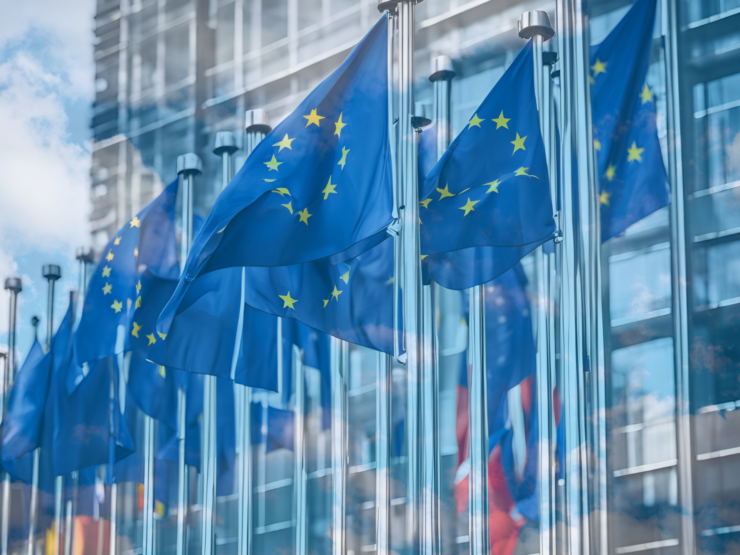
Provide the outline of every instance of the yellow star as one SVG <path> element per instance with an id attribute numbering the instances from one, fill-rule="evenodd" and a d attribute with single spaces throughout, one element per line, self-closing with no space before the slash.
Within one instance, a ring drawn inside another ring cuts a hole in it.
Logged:
<path id="1" fill-rule="evenodd" d="M 335 124 L 335 132 L 334 134 L 341 138 L 341 133 L 342 129 L 348 124 L 343 123 L 342 120 L 342 114 L 341 112 L 339 118 Z"/>
<path id="2" fill-rule="evenodd" d="M 525 172 L 530 168 L 526 167 L 520 167 L 519 169 L 515 171 L 515 176 L 525 176 L 534 178 L 539 179 L 538 177 L 527 173 Z"/>
<path id="3" fill-rule="evenodd" d="M 141 284 L 140 280 L 137 282 L 136 289 L 137 294 L 140 293 L 141 289 Z"/>
<path id="4" fill-rule="evenodd" d="M 292 143 L 295 139 L 296 138 L 290 139 L 288 134 L 285 134 L 284 138 L 280 141 L 271 146 L 275 147 L 275 146 L 279 147 L 279 152 L 280 152 L 285 148 L 292 150 L 292 146 L 291 148 Z"/>
<path id="5" fill-rule="evenodd" d="M 418 203 L 426 209 L 428 209 L 428 207 L 429 203 L 433 200 L 430 198 L 428 198 L 425 200 Z"/>
<path id="6" fill-rule="evenodd" d="M 474 211 L 474 206 L 480 201 L 471 201 L 468 197 L 467 203 L 462 207 L 460 207 L 460 209 L 465 211 L 465 212 L 464 216 L 467 216 L 469 212 Z"/>
<path id="7" fill-rule="evenodd" d="M 331 299 L 326 299 L 321 301 L 323 301 L 323 308 L 327 308 L 326 307 L 328 304 L 330 300 Z"/>
<path id="8" fill-rule="evenodd" d="M 137 309 L 141 307 L 141 296 L 138 296 L 135 304 L 135 308 Z"/>
<path id="9" fill-rule="evenodd" d="M 508 129 L 508 125 L 507 125 L 511 118 L 506 118 L 505 119 L 504 114 L 502 110 L 498 118 L 492 120 L 497 124 L 496 129 L 499 129 L 501 127 Z"/>
<path id="10" fill-rule="evenodd" d="M 114 302 L 111 306 L 112 310 L 113 308 L 115 312 L 118 313 L 122 310 L 123 306 L 122 302 L 120 302 L 116 300 L 114 300 Z"/>
<path id="11" fill-rule="evenodd" d="M 106 256 L 106 260 L 111 261 L 112 261 L 114 257 L 113 253 L 109 250 L 109 252 Z"/>
<path id="12" fill-rule="evenodd" d="M 299 211 L 299 221 L 304 223 L 308 226 L 308 218 L 312 216 L 312 214 L 308 213 L 307 207 L 302 210 L 303 211 Z"/>
<path id="13" fill-rule="evenodd" d="M 528 136 L 520 137 L 518 133 L 516 135 L 516 139 L 510 143 L 514 145 L 514 150 L 512 154 L 512 155 L 518 150 L 526 150 L 524 143 L 527 137 Z"/>
<path id="14" fill-rule="evenodd" d="M 331 292 L 331 298 L 333 298 L 337 300 L 338 303 L 338 298 L 342 291 L 338 290 L 335 284 L 332 294 Z"/>
<path id="15" fill-rule="evenodd" d="M 480 128 L 480 123 L 484 121 L 484 120 L 479 118 L 476 113 L 470 121 L 469 124 L 468 129 L 469 129 L 474 126 L 476 126 Z"/>
<path id="16" fill-rule="evenodd" d="M 297 301 L 298 303 L 297 299 L 295 299 L 291 298 L 289 290 L 286 295 L 279 295 L 279 299 L 283 300 L 284 304 L 283 308 L 289 308 L 293 310 L 294 310 L 294 306 L 293 306 Z"/>
<path id="17" fill-rule="evenodd" d="M 307 127 L 314 123 L 318 127 L 320 127 L 320 120 L 325 118 L 316 114 L 317 110 L 313 109 L 310 114 L 302 117 L 308 120 L 306 126 Z"/>
<path id="18" fill-rule="evenodd" d="M 343 171 L 345 164 L 346 166 L 346 160 L 347 156 L 350 151 L 351 150 L 344 147 L 342 147 L 342 156 L 339 162 L 338 161 L 338 165 L 340 165 Z"/>
<path id="19" fill-rule="evenodd" d="M 286 188 L 276 188 L 276 189 L 271 191 L 271 192 L 280 194 L 280 196 L 284 196 L 286 195 L 291 196 L 289 190 Z"/>
<path id="20" fill-rule="evenodd" d="M 142 326 L 138 324 L 135 322 L 133 322 L 133 328 L 131 333 L 133 337 L 139 338 L 138 332 L 140 331 Z"/>
<path id="21" fill-rule="evenodd" d="M 594 143 L 594 148 L 596 151 L 600 151 L 601 149 L 601 144 L 599 140 L 598 139 L 594 139 L 593 145 Z"/>
<path id="22" fill-rule="evenodd" d="M 628 150 L 628 162 L 636 161 L 641 162 L 642 160 L 641 155 L 644 151 L 644 148 L 638 148 L 634 140 L 632 146 Z"/>
<path id="23" fill-rule="evenodd" d="M 107 282 L 103 288 L 102 288 L 104 295 L 110 294 L 111 292 L 112 286 L 108 283 Z"/>
<path id="24" fill-rule="evenodd" d="M 487 192 L 486 190 L 486 194 L 493 192 L 498 193 L 498 189 L 497 189 L 499 185 L 500 184 L 498 179 L 488 183 L 483 184 L 483 186 L 489 186 L 489 188 Z"/>
<path id="25" fill-rule="evenodd" d="M 278 166 L 282 164 L 282 162 L 278 162 L 273 154 L 271 160 L 267 162 L 263 163 L 270 169 L 267 171 L 279 171 Z"/>
<path id="26" fill-rule="evenodd" d="M 114 245 L 119 245 L 121 240 L 121 239 L 120 235 L 119 237 L 116 237 L 114 241 Z"/>
<path id="27" fill-rule="evenodd" d="M 650 90 L 647 84 L 644 84 L 643 90 L 642 91 L 640 95 L 641 101 L 642 99 L 642 104 L 644 104 L 653 100 L 653 94 Z"/>
<path id="28" fill-rule="evenodd" d="M 102 277 L 108 277 L 110 276 L 111 268 L 106 265 L 107 266 L 104 266 L 102 273 Z"/>
<path id="29" fill-rule="evenodd" d="M 270 179 L 264 178 L 263 181 L 266 182 L 271 183 L 276 181 L 276 179 Z"/>
<path id="30" fill-rule="evenodd" d="M 166 371 L 165 366 L 160 365 L 158 369 L 159 371 L 160 376 L 164 379 L 166 378 Z"/>
<path id="31" fill-rule="evenodd" d="M 164 341 L 166 339 L 167 335 L 157 331 L 157 335 Z"/>
<path id="32" fill-rule="evenodd" d="M 282 204 L 281 206 L 285 207 L 288 209 L 291 214 L 293 214 L 292 202 L 288 202 L 287 204 Z"/>
<path id="33" fill-rule="evenodd" d="M 596 62 L 595 63 L 591 68 L 592 69 L 594 73 L 594 77 L 601 73 L 606 73 L 606 67 L 608 63 L 609 62 L 602 62 L 597 58 Z"/>
<path id="34" fill-rule="evenodd" d="M 331 181 L 331 175 L 325 188 L 322 192 L 324 195 L 324 200 L 328 199 L 329 194 L 337 194 L 336 189 L 336 184 L 332 184 Z"/>
<path id="35" fill-rule="evenodd" d="M 140 222 L 137 216 L 136 218 L 136 215 L 130 223 L 130 226 L 131 228 L 136 227 L 140 227 Z"/>
<path id="36" fill-rule="evenodd" d="M 154 334 L 152 333 L 153 334 L 146 335 L 146 337 L 148 340 L 148 346 L 150 346 L 155 343 L 156 343 L 156 339 Z"/>
<path id="37" fill-rule="evenodd" d="M 340 280 L 341 279 L 347 284 L 348 282 L 351 269 L 351 267 L 348 267 L 348 269 L 346 273 L 340 276 Z"/>
<path id="38" fill-rule="evenodd" d="M 429 255 L 422 255 L 424 254 L 420 255 L 421 260 L 423 260 Z"/>
<path id="39" fill-rule="evenodd" d="M 599 198 L 601 204 L 608 206 L 609 206 L 609 199 L 610 195 L 605 191 L 602 191 Z"/>
<path id="40" fill-rule="evenodd" d="M 606 177 L 608 181 L 612 181 L 614 177 L 616 172 L 616 168 L 615 166 L 610 164 L 607 169 L 605 173 L 605 177 Z"/>
<path id="41" fill-rule="evenodd" d="M 456 196 L 452 193 L 450 193 L 448 188 L 449 186 L 450 185 L 446 184 L 444 189 L 436 188 L 437 192 L 440 193 L 440 201 L 445 198 L 452 197 Z"/>

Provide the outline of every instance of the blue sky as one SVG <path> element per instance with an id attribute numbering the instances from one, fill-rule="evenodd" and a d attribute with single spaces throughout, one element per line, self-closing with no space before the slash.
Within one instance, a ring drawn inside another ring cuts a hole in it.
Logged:
<path id="1" fill-rule="evenodd" d="M 78 288 L 78 269 L 74 256 L 76 247 L 89 246 L 89 232 L 90 110 L 94 90 L 93 33 L 94 0 L 33 0 L 14 4 L 14 10 L 5 10 L 0 25 L 0 138 L 0 245 L 0 280 L 15 273 L 22 276 L 24 289 L 19 298 L 18 331 L 18 350 L 22 360 L 30 346 L 33 336 L 31 319 L 35 314 L 41 318 L 40 339 L 45 338 L 47 284 L 41 274 L 42 264 L 53 263 L 62 266 L 62 279 L 58 282 L 54 320 L 57 325 L 67 307 L 69 290 Z M 8 306 L 6 293 L 0 302 L 0 350 L 7 347 Z"/>

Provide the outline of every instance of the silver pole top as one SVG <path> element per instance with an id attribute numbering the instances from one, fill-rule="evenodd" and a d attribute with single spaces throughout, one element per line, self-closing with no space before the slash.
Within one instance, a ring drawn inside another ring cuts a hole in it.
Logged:
<path id="1" fill-rule="evenodd" d="M 177 175 L 197 175 L 201 174 L 203 169 L 201 160 L 196 153 L 188 153 L 177 157 Z"/>
<path id="2" fill-rule="evenodd" d="M 217 133 L 213 153 L 219 156 L 225 153 L 231 154 L 238 150 L 234 134 L 228 131 L 222 131 Z"/>
<path id="3" fill-rule="evenodd" d="M 55 281 L 61 278 L 61 269 L 59 265 L 51 264 L 43 265 L 42 272 L 43 277 L 50 281 Z"/>
<path id="4" fill-rule="evenodd" d="M 432 63 L 432 73 L 429 77 L 429 81 L 433 82 L 441 80 L 450 80 L 454 77 L 455 73 L 453 69 L 452 61 L 447 55 L 441 55 L 433 58 Z"/>
<path id="5" fill-rule="evenodd" d="M 402 0 L 385 0 L 379 2 L 378 7 L 378 11 L 381 13 L 387 10 L 391 14 L 395 13 L 397 9 L 397 4 Z"/>
<path id="6" fill-rule="evenodd" d="M 92 249 L 87 250 L 83 247 L 81 247 L 76 250 L 76 260 L 80 262 L 87 263 L 92 263 L 94 260 L 94 253 Z"/>
<path id="7" fill-rule="evenodd" d="M 264 109 L 246 110 L 246 118 L 245 129 L 247 133 L 252 132 L 260 132 L 269 133 L 272 129 L 270 125 L 267 112 Z"/>
<path id="8" fill-rule="evenodd" d="M 20 293 L 22 290 L 22 282 L 20 276 L 12 276 L 5 279 L 5 289 L 10 291 L 16 294 Z"/>
<path id="9" fill-rule="evenodd" d="M 552 26 L 547 12 L 540 10 L 531 10 L 523 13 L 518 23 L 518 33 L 520 38 L 525 39 L 529 39 L 535 36 L 542 36 L 545 42 L 554 36 L 555 32 Z"/>

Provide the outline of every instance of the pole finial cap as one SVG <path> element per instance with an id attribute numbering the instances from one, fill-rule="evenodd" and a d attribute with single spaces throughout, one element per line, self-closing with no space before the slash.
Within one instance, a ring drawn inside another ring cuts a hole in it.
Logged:
<path id="1" fill-rule="evenodd" d="M 35 328 L 37 328 L 40 322 L 40 321 L 39 317 L 35 316 L 34 315 L 31 319 L 32 326 Z"/>
<path id="2" fill-rule="evenodd" d="M 387 11 L 391 14 L 395 13 L 397 10 L 397 5 L 400 0 L 384 0 L 379 2 L 378 7 L 378 11 L 381 13 Z"/>
<path id="3" fill-rule="evenodd" d="M 455 76 L 452 61 L 447 55 L 440 55 L 433 58 L 432 63 L 432 72 L 429 77 L 429 81 L 433 82 L 441 80 L 450 80 Z"/>
<path id="4" fill-rule="evenodd" d="M 530 39 L 536 36 L 542 36 L 544 41 L 551 39 L 555 33 L 550 21 L 549 15 L 544 10 L 531 10 L 523 13 L 518 23 L 518 33 L 520 38 L 525 39 Z"/>
<path id="5" fill-rule="evenodd" d="M 177 157 L 177 175 L 197 175 L 201 174 L 203 169 L 201 160 L 196 153 L 188 153 Z"/>
<path id="6" fill-rule="evenodd" d="M 270 125 L 267 112 L 264 109 L 246 110 L 246 118 L 245 129 L 247 133 L 254 132 L 260 132 L 269 133 L 272 129 Z"/>
<path id="7" fill-rule="evenodd" d="M 228 131 L 221 131 L 216 134 L 215 145 L 213 151 L 214 155 L 220 156 L 224 154 L 224 153 L 231 154 L 238 150 L 235 137 L 233 133 Z"/>
<path id="8" fill-rule="evenodd" d="M 42 267 L 42 273 L 43 277 L 50 281 L 55 281 L 61 278 L 61 269 L 59 265 L 51 264 L 47 264 Z"/>
<path id="9" fill-rule="evenodd" d="M 5 289 L 10 291 L 16 294 L 20 293 L 22 290 L 22 282 L 20 276 L 11 276 L 5 279 Z"/>
<path id="10" fill-rule="evenodd" d="M 87 263 L 92 263 L 94 260 L 94 253 L 92 248 L 86 250 L 85 247 L 79 247 L 76 251 L 76 260 L 80 262 Z"/>

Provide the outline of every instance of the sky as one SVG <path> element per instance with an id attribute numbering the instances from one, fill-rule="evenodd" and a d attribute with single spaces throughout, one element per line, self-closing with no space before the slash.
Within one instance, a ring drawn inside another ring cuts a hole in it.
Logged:
<path id="1" fill-rule="evenodd" d="M 42 275 L 42 264 L 53 263 L 62 266 L 62 279 L 58 281 L 53 324 L 58 325 L 68 304 L 68 292 L 78 287 L 78 264 L 74 259 L 76 249 L 90 244 L 88 216 L 91 208 L 89 197 L 91 103 L 94 98 L 94 72 L 93 49 L 95 0 L 29 0 L 14 3 L 12 10 L 4 10 L 0 23 L 0 170 L 0 281 L 11 275 L 21 275 L 24 289 L 19 297 L 18 330 L 18 355 L 24 358 L 33 340 L 32 315 L 41 318 L 39 340 L 45 340 L 47 284 Z M 0 298 L 0 349 L 7 350 L 8 312 L 8 294 L 4 291 Z"/>

